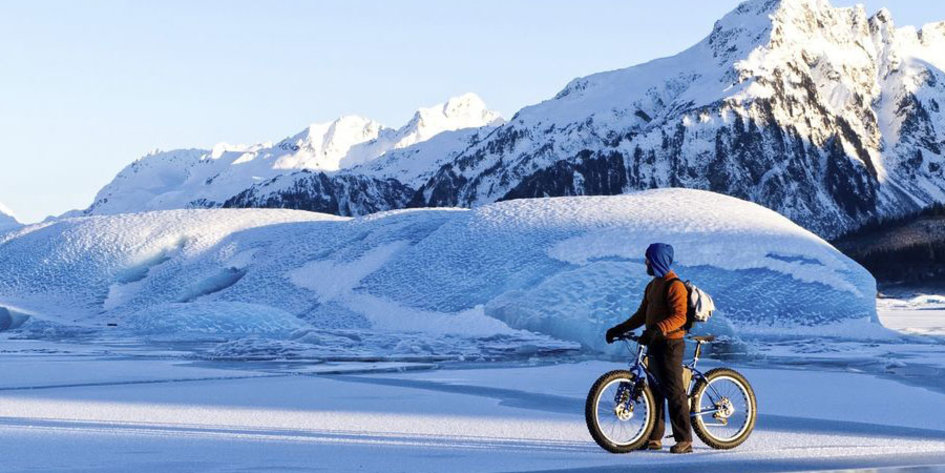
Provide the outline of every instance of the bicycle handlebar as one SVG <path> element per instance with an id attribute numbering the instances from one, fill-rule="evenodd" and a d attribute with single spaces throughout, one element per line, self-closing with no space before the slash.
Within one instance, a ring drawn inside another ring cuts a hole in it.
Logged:
<path id="1" fill-rule="evenodd" d="M 696 336 L 688 335 L 684 338 L 698 342 L 707 343 L 715 341 L 717 337 L 714 335 Z M 619 335 L 614 338 L 615 341 L 620 340 L 634 341 L 638 343 L 640 336 L 632 332 L 628 332 Z"/>
<path id="2" fill-rule="evenodd" d="M 619 335 L 615 337 L 615 340 L 620 340 L 639 341 L 639 336 L 635 334 L 632 332 L 626 332 L 626 333 Z"/>

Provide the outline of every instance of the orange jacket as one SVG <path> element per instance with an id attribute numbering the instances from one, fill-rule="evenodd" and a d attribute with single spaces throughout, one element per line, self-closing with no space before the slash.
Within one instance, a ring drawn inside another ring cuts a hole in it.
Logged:
<path id="1" fill-rule="evenodd" d="M 644 297 L 637 311 L 626 321 L 620 324 L 621 332 L 629 331 L 645 325 L 648 329 L 656 328 L 667 339 L 679 339 L 685 337 L 685 331 L 680 329 L 684 326 L 687 320 L 688 300 L 688 292 L 683 282 L 678 280 L 671 283 L 668 292 L 666 286 L 673 279 L 678 277 L 675 272 L 671 271 L 661 278 L 654 278 L 647 286 L 644 292 Z"/>

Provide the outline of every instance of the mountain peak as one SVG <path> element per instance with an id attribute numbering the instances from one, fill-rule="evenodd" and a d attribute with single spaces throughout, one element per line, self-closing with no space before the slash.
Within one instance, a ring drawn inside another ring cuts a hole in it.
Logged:
<path id="1" fill-rule="evenodd" d="M 403 138 L 398 141 L 395 147 L 399 148 L 408 146 L 428 139 L 442 132 L 468 128 L 479 128 L 485 126 L 502 124 L 504 121 L 500 114 L 488 109 L 484 101 L 477 95 L 473 93 L 468 93 L 450 98 L 446 102 L 432 106 L 418 109 L 411 120 L 397 132 Z"/>
<path id="2" fill-rule="evenodd" d="M 375 137 L 380 129 L 384 128 L 381 124 L 373 120 L 357 115 L 344 115 L 330 122 L 316 123 L 311 124 L 304 130 L 292 139 L 300 140 L 317 146 L 338 140 L 346 141 L 350 137 L 358 142 L 367 141 L 360 138 L 367 135 Z"/>
<path id="3" fill-rule="evenodd" d="M 871 18 L 871 20 L 875 19 L 876 21 L 881 22 L 892 22 L 892 16 L 891 12 L 887 8 L 883 7 L 874 14 Z"/>
<path id="4" fill-rule="evenodd" d="M 414 125 L 414 128 L 424 125 L 429 126 L 431 121 L 441 122 L 446 121 L 451 122 L 452 129 L 464 128 L 472 126 L 478 127 L 491 124 L 497 120 L 501 120 L 501 116 L 496 112 L 489 110 L 483 100 L 477 95 L 473 93 L 467 93 L 462 95 L 450 98 L 446 102 L 428 107 L 418 109 L 408 126 Z"/>
<path id="5" fill-rule="evenodd" d="M 721 36 L 730 37 L 734 34 L 730 32 L 747 31 L 754 32 L 771 31 L 775 37 L 779 34 L 828 29 L 840 23 L 862 23 L 866 18 L 862 5 L 851 7 L 835 7 L 827 0 L 750 0 L 741 4 L 716 23 L 713 33 L 728 32 Z M 889 15 L 888 10 L 883 9 L 877 15 Z M 765 40 L 764 35 L 754 36 L 754 40 Z"/>
<path id="6" fill-rule="evenodd" d="M 814 11 L 831 10 L 836 8 L 827 0 L 749 0 L 742 3 L 737 7 L 730 14 L 744 15 L 767 14 L 781 13 L 786 14 L 803 14 Z"/>
<path id="7" fill-rule="evenodd" d="M 6 228 L 20 225 L 16 218 L 12 210 L 0 202 L 0 228 Z"/>
<path id="8" fill-rule="evenodd" d="M 485 115 L 498 118 L 498 114 L 489 110 L 483 100 L 477 95 L 471 92 L 448 99 L 446 103 L 431 108 L 441 107 L 443 115 L 447 117 L 464 117 L 473 115 Z"/>

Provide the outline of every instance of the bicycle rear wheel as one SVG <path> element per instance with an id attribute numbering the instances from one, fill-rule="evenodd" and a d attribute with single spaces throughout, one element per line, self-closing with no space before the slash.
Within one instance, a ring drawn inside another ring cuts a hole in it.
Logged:
<path id="1" fill-rule="evenodd" d="M 591 436 L 599 446 L 612 453 L 627 453 L 641 447 L 647 440 L 655 424 L 655 417 L 653 413 L 654 399 L 648 386 L 636 387 L 636 381 L 630 372 L 625 370 L 616 370 L 604 374 L 593 384 L 588 394 L 585 407 L 586 422 Z"/>
<path id="2" fill-rule="evenodd" d="M 724 368 L 717 368 L 709 371 L 697 382 L 691 398 L 692 424 L 693 430 L 704 443 L 715 449 L 732 449 L 743 443 L 750 435 L 754 428 L 757 415 L 757 406 L 754 393 L 746 378 L 735 370 Z"/>

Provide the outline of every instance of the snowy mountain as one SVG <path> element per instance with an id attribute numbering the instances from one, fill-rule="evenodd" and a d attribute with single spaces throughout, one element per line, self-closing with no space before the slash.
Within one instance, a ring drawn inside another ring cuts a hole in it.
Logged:
<path id="1" fill-rule="evenodd" d="M 522 109 L 506 124 L 471 94 L 418 112 L 408 124 L 396 131 L 361 118 L 346 117 L 328 125 L 316 125 L 277 144 L 236 147 L 220 145 L 211 151 L 177 151 L 148 156 L 130 166 L 101 192 L 87 214 L 190 207 L 287 207 L 351 215 L 404 207 L 471 206 L 516 198 L 577 195 L 610 195 L 657 187 L 682 187 L 711 190 L 759 203 L 788 217 L 826 238 L 834 238 L 873 220 L 913 213 L 945 198 L 945 121 L 940 102 L 945 101 L 945 22 L 896 29 L 887 9 L 868 17 L 863 7 L 834 8 L 825 0 L 749 0 L 721 19 L 705 39 L 675 56 L 576 79 L 550 100 Z"/>
<path id="2" fill-rule="evenodd" d="M 945 99 L 945 21 L 916 28 L 895 28 L 890 13 L 884 9 L 869 18 L 861 6 L 835 9 L 825 0 L 749 0 L 717 22 L 709 37 L 680 54 L 625 69 L 601 73 L 574 80 L 554 98 L 522 110 L 506 124 L 438 170 L 435 176 L 420 188 L 413 206 L 467 206 L 523 197 L 623 193 L 638 189 L 675 186 L 713 190 L 759 203 L 789 217 L 824 237 L 833 237 L 863 223 L 872 216 L 891 216 L 913 211 L 945 199 L 945 126 L 940 105 Z"/>
<path id="3" fill-rule="evenodd" d="M 319 212 L 348 216 L 355 215 L 363 215 L 380 211 L 404 208 L 412 199 L 415 191 L 394 179 L 377 179 L 354 173 L 344 173 L 332 174 L 304 170 L 285 175 L 281 175 L 251 187 L 224 201 L 221 207 L 232 208 L 286 208 Z"/>
<path id="4" fill-rule="evenodd" d="M 107 321 L 119 325 L 108 329 L 111 336 L 144 337 L 160 340 L 208 340 L 217 342 L 208 357 L 285 356 L 301 352 L 323 356 L 374 356 L 378 355 L 512 357 L 584 347 L 593 351 L 604 349 L 602 329 L 626 317 L 636 306 L 648 278 L 641 257 L 650 241 L 667 241 L 676 247 L 679 275 L 695 280 L 713 295 L 720 310 L 706 329 L 722 335 L 736 327 L 740 337 L 800 334 L 849 338 L 886 336 L 875 320 L 875 281 L 869 273 L 816 236 L 766 208 L 730 197 L 698 190 L 660 189 L 620 196 L 526 199 L 485 205 L 472 210 L 452 209 L 397 210 L 353 218 L 282 209 L 193 209 L 60 219 L 0 235 L 0 305 L 33 317 L 18 329 L 29 335 L 103 330 Z"/>
<path id="5" fill-rule="evenodd" d="M 465 94 L 433 107 L 419 109 L 407 124 L 398 129 L 387 128 L 374 121 L 356 116 L 346 116 L 329 123 L 311 125 L 304 130 L 275 144 L 238 145 L 218 144 L 209 150 L 195 149 L 154 152 L 129 165 L 98 193 L 94 202 L 83 214 L 90 215 L 195 207 L 216 207 L 252 186 L 302 170 L 329 173 L 371 162 L 389 151 L 408 149 L 444 132 L 495 125 L 504 122 L 499 115 L 487 109 L 481 99 L 473 94 Z M 404 179 L 415 164 L 398 160 L 395 169 L 389 164 L 375 174 L 393 173 Z M 374 185 L 382 186 L 384 182 L 374 183 L 371 178 L 358 178 Z M 368 194 L 362 200 L 372 198 Z M 299 176 L 308 177 L 308 172 Z"/>
<path id="6" fill-rule="evenodd" d="M 246 189 L 223 202 L 222 207 L 245 208 L 288 208 L 331 213 L 341 215 L 363 215 L 379 211 L 404 208 L 414 199 L 415 189 L 431 178 L 438 168 L 449 162 L 470 146 L 496 128 L 490 125 L 443 132 L 429 139 L 404 148 L 392 149 L 376 159 L 337 173 L 315 172 L 305 170 L 275 177 Z"/>
<path id="7" fill-rule="evenodd" d="M 12 228 L 21 225 L 16 219 L 13 212 L 7 207 L 2 203 L 0 203 L 0 230 Z"/>

